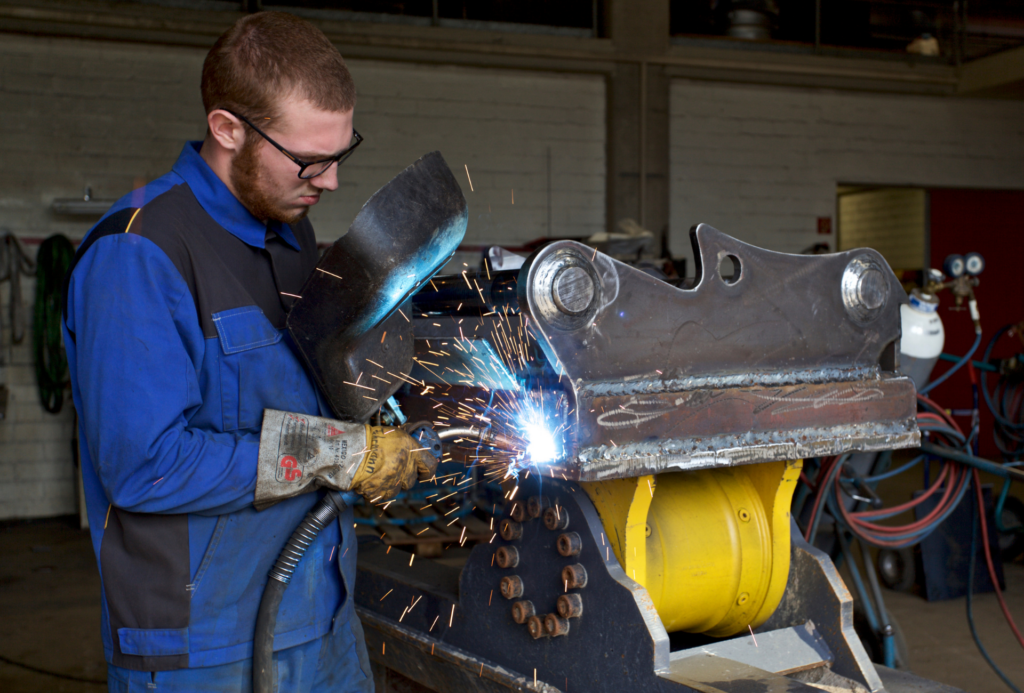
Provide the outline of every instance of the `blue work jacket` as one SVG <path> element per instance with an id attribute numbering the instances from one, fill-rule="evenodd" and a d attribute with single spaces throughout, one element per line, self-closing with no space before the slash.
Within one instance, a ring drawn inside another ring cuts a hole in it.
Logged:
<path id="1" fill-rule="evenodd" d="M 321 494 L 305 494 L 258 513 L 253 506 L 260 428 L 264 408 L 331 416 L 284 330 L 287 311 L 318 259 L 311 223 L 265 225 L 252 216 L 199 156 L 200 142 L 187 143 L 171 172 L 119 200 L 82 241 L 65 284 L 64 331 L 75 407 L 79 415 L 81 466 L 92 539 L 102 579 L 102 636 L 107 662 L 130 670 L 155 671 L 218 665 L 250 657 L 257 609 L 269 570 L 290 535 Z M 349 595 L 355 578 L 356 548 L 351 511 L 322 531 L 295 574 L 279 612 L 274 648 L 284 649 L 325 635 L 333 625 L 360 632 Z"/>

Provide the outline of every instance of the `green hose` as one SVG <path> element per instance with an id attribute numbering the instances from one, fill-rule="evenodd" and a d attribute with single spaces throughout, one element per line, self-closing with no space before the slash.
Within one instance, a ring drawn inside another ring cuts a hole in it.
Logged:
<path id="1" fill-rule="evenodd" d="M 64 277 L 71 264 L 75 252 L 72 243 L 64 235 L 56 234 L 41 242 L 36 261 L 37 270 L 33 330 L 33 344 L 36 377 L 41 403 L 48 412 L 56 414 L 61 411 L 64 401 L 64 392 L 69 382 L 67 358 L 63 346 L 61 328 L 62 288 Z"/>

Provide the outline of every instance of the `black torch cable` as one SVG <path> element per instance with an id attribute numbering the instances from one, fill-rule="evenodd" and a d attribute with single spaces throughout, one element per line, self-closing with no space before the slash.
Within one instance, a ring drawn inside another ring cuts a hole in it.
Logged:
<path id="1" fill-rule="evenodd" d="M 272 693 L 274 689 L 273 670 L 273 646 L 277 615 L 287 587 L 294 573 L 306 552 L 316 539 L 320 531 L 341 514 L 347 508 L 340 491 L 332 491 L 327 493 L 308 513 L 290 537 L 270 572 L 258 611 L 254 636 L 253 669 L 252 677 L 254 693 Z"/>

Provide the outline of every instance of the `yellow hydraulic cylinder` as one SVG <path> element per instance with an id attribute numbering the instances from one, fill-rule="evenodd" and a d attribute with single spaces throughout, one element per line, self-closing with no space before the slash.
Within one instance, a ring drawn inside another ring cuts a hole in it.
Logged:
<path id="1" fill-rule="evenodd" d="M 600 516 L 611 547 L 627 575 L 646 588 L 667 631 L 685 631 L 725 637 L 762 624 L 771 614 L 781 600 L 788 578 L 790 550 L 790 503 L 802 462 L 789 461 L 583 483 Z"/>

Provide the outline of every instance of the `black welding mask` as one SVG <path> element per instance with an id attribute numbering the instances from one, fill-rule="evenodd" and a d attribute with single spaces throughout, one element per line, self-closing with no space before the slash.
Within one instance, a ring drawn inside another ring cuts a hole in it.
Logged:
<path id="1" fill-rule="evenodd" d="M 451 258 L 465 234 L 469 212 L 462 191 L 439 151 L 423 156 L 380 189 L 365 203 L 347 233 L 328 249 L 305 284 L 287 319 L 287 328 L 334 413 L 340 420 L 365 421 L 407 381 L 413 364 L 414 340 L 410 311 L 400 307 Z M 365 374 L 387 372 L 387 381 Z"/>

